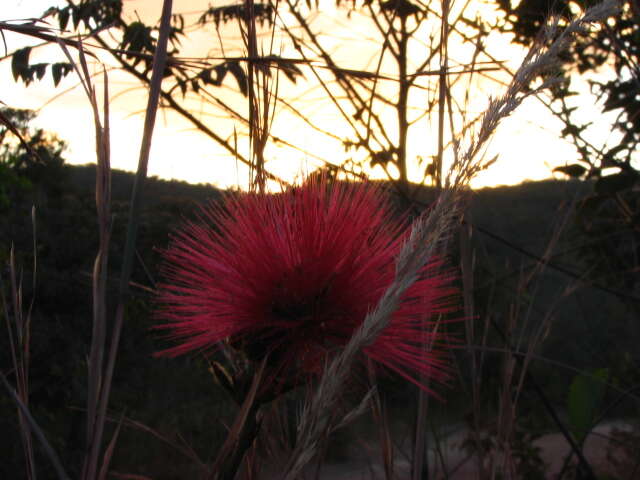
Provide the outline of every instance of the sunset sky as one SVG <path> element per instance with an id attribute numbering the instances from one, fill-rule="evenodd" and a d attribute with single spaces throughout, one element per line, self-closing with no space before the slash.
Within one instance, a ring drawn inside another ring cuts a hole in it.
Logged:
<path id="1" fill-rule="evenodd" d="M 497 156 L 499 161 L 472 182 L 474 187 L 516 183 L 550 177 L 553 166 L 568 164 L 576 157 L 573 147 L 559 138 L 560 125 L 539 101 L 531 98 L 511 117 L 506 120 L 493 139 L 487 155 Z M 0 100 L 9 107 L 39 110 L 37 125 L 56 134 L 70 145 L 66 157 L 69 163 L 79 164 L 91 162 L 95 159 L 91 110 L 75 75 L 69 75 L 55 90 L 50 76 L 27 88 L 13 81 L 9 58 L 0 62 Z M 247 169 L 214 142 L 195 131 L 192 126 L 173 112 L 163 111 L 158 116 L 148 174 L 196 183 L 211 183 L 221 187 L 247 186 Z M 273 134 L 293 140 L 304 152 L 271 146 L 267 151 L 268 169 L 289 182 L 322 164 L 316 156 L 338 164 L 347 156 L 340 142 L 318 134 L 304 125 L 285 109 L 277 110 L 272 130 Z M 111 69 L 109 78 L 112 137 L 112 167 L 129 170 L 136 168 L 146 94 L 133 77 Z M 354 15 L 348 19 L 345 12 L 328 7 L 315 20 L 318 31 L 331 32 L 326 38 L 342 67 L 375 70 L 377 58 L 365 30 L 367 20 Z M 322 128 L 344 138 L 347 130 L 336 109 L 313 81 L 313 74 L 307 68 L 304 78 L 295 85 L 281 78 L 278 94 L 293 103 Z M 410 156 L 427 158 L 435 153 L 436 135 L 435 114 L 417 126 L 409 145 Z M 57 3 L 53 0 L 4 0 L 0 21 L 39 16 L 48 7 Z M 197 116 L 223 137 L 231 139 L 235 125 L 218 110 L 192 99 L 185 103 Z M 216 34 L 196 31 L 185 43 L 184 55 L 192 57 L 221 54 Z M 521 48 L 509 44 L 508 38 L 496 34 L 487 39 L 487 47 L 495 57 L 515 69 L 524 54 Z M 504 90 L 498 82 L 483 80 L 472 84 L 468 114 L 470 118 L 482 111 L 490 95 L 497 96 Z M 126 0 L 127 18 L 137 15 L 148 23 L 157 21 L 162 2 L 155 0 Z M 174 0 L 174 13 L 184 13 L 187 24 L 194 23 L 200 12 L 207 8 L 208 1 Z M 238 25 L 230 25 L 220 30 L 227 55 L 242 54 Z M 214 92 L 239 110 L 246 108 L 246 102 L 233 91 L 235 84 L 230 80 Z M 32 60 L 63 61 L 64 57 L 57 46 L 49 46 L 32 51 Z M 9 52 L 24 45 L 38 43 L 15 34 L 5 34 Z M 580 109 L 585 118 L 596 117 L 598 109 L 586 102 Z M 295 51 L 282 42 L 275 46 L 286 56 L 295 56 Z M 246 152 L 246 139 L 239 138 L 239 149 Z M 412 179 L 420 178 L 419 168 L 414 166 Z M 595 142 L 604 141 L 607 137 L 595 134 Z M 380 177 L 381 171 L 374 170 L 366 173 Z M 451 56 L 455 59 L 457 49 L 452 45 Z M 464 63 L 465 53 L 460 49 L 458 54 Z M 104 61 L 112 65 L 113 61 L 104 54 Z M 416 97 L 415 109 L 419 109 L 421 100 Z M 97 73 L 102 69 L 93 64 L 93 71 Z M 496 75 L 498 80 L 506 81 L 506 76 Z"/>

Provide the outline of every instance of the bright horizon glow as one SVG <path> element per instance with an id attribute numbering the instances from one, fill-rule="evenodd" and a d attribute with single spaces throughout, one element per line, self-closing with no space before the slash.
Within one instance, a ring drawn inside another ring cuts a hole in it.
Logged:
<path id="1" fill-rule="evenodd" d="M 503 121 L 486 152 L 489 158 L 498 155 L 498 161 L 472 181 L 472 188 L 515 184 L 525 181 L 549 178 L 553 167 L 573 162 L 577 156 L 571 145 L 559 139 L 560 122 L 549 113 L 541 103 L 531 98 L 511 117 Z M 200 133 L 174 112 L 161 109 L 156 123 L 149 166 L 149 175 L 195 183 L 210 183 L 222 188 L 248 187 L 248 168 L 233 158 L 228 152 Z M 54 91 L 50 76 L 28 87 L 13 81 L 9 60 L 4 60 L 0 65 L 0 77 L 4 83 L 0 100 L 10 107 L 39 110 L 36 126 L 56 134 L 70 145 L 65 157 L 70 165 L 95 162 L 94 135 L 90 106 L 74 75 L 69 75 Z M 275 135 L 295 139 L 297 144 L 308 153 L 296 152 L 272 144 L 267 149 L 268 169 L 289 183 L 321 165 L 316 156 L 340 163 L 347 156 L 341 142 L 319 135 L 285 110 L 279 109 L 272 131 Z M 109 76 L 112 140 L 112 167 L 132 171 L 136 169 L 147 92 L 134 80 L 122 72 L 110 71 Z M 308 95 L 306 99 L 295 105 L 312 117 L 314 122 L 341 135 L 342 119 L 338 117 L 334 106 L 326 98 L 319 100 L 322 92 L 308 80 L 314 76 L 306 69 L 304 78 L 295 85 L 281 79 L 280 90 L 287 89 L 287 98 Z M 348 55 L 364 57 L 366 39 L 357 32 L 357 19 L 350 18 L 351 29 L 337 30 L 347 20 L 341 17 L 330 25 L 335 49 L 342 66 L 375 70 L 375 52 L 371 50 L 368 59 L 374 59 L 373 66 L 366 64 L 351 67 Z M 54 0 L 5 0 L 2 20 L 39 16 Z M 409 156 L 427 158 L 435 153 L 436 131 L 434 127 L 436 114 L 430 120 L 420 123 L 426 134 L 412 137 L 409 146 Z M 221 111 L 213 111 L 191 100 L 188 108 L 224 138 L 230 138 L 234 124 L 219 118 Z M 505 35 L 490 35 L 487 47 L 501 59 L 509 59 L 512 68 L 524 54 L 523 48 L 509 44 Z M 126 0 L 126 14 L 155 19 L 159 14 L 161 3 L 148 0 Z M 485 106 L 489 95 L 499 95 L 504 89 L 487 81 L 474 87 L 471 117 Z M 207 9 L 207 1 L 176 0 L 174 4 L 174 12 L 195 12 Z M 49 46 L 32 51 L 32 59 L 46 61 L 63 57 L 57 46 Z M 185 56 L 200 56 L 207 53 L 197 42 L 205 39 L 197 33 L 186 41 Z M 9 52 L 24 45 L 28 38 L 6 33 Z M 236 26 L 228 26 L 222 33 L 237 40 L 239 34 Z M 232 95 L 229 82 L 213 92 L 218 95 Z M 229 103 L 239 110 L 246 107 L 246 99 L 236 98 Z M 381 168 L 364 170 L 373 178 L 381 178 Z M 421 175 L 414 163 L 411 178 L 415 180 Z M 246 153 L 246 142 L 240 138 L 238 150 Z M 582 105 L 586 112 L 596 114 L 597 108 Z M 282 56 L 295 56 L 295 51 L 284 51 Z M 226 46 L 226 54 L 234 50 Z M 219 50 L 214 44 L 212 52 Z"/>

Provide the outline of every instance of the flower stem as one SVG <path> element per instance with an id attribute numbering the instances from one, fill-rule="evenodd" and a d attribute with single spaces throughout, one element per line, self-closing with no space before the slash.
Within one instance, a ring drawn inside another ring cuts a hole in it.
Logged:
<path id="1" fill-rule="evenodd" d="M 261 424 L 258 420 L 259 409 L 264 402 L 258 395 L 261 386 L 269 356 L 266 355 L 253 376 L 252 383 L 223 445 L 220 449 L 207 480 L 233 480 L 247 451 L 253 443 L 259 432 Z"/>

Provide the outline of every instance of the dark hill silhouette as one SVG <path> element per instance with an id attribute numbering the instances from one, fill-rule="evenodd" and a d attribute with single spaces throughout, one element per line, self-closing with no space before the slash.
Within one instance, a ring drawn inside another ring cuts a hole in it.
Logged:
<path id="1" fill-rule="evenodd" d="M 518 243 L 522 248 L 530 248 L 539 254 L 545 246 L 546 238 L 551 234 L 556 217 L 562 208 L 583 197 L 589 193 L 591 186 L 585 182 L 573 181 L 545 180 L 545 181 L 524 183 L 516 186 L 503 186 L 492 188 L 484 188 L 473 192 L 470 204 L 470 214 L 473 222 L 493 232 Z M 167 204 L 174 201 L 198 204 L 220 198 L 222 191 L 209 184 L 191 184 L 181 181 L 172 181 L 151 177 L 145 183 L 145 205 L 150 207 Z M 95 181 L 95 165 L 84 165 L 80 166 L 67 166 L 69 183 L 74 188 L 83 193 L 93 193 Z M 112 197 L 115 202 L 128 201 L 133 187 L 134 174 L 119 170 L 112 170 Z M 417 196 L 421 201 L 426 203 L 433 198 L 434 192 L 431 188 L 424 187 Z M 506 255 L 508 250 L 495 247 Z"/>
<path id="2" fill-rule="evenodd" d="M 187 199 L 201 202 L 208 201 L 211 197 L 216 198 L 220 195 L 220 190 L 209 184 L 192 184 L 182 181 L 170 180 L 164 180 L 154 176 L 146 179 L 145 186 L 145 202 L 148 206 L 163 203 L 169 199 Z M 95 192 L 95 163 L 86 165 L 74 166 L 69 165 L 65 167 L 68 173 L 68 181 L 71 186 L 81 192 Z M 135 178 L 135 174 L 113 168 L 112 173 L 112 199 L 118 201 L 129 201 Z"/>

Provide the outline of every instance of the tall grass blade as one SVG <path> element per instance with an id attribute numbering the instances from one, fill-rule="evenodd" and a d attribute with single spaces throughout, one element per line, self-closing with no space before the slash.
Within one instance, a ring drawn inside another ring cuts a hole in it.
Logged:
<path id="1" fill-rule="evenodd" d="M 91 79 L 82 42 L 78 41 L 78 49 L 80 66 L 74 61 L 64 43 L 58 43 L 77 73 L 92 109 L 95 132 L 97 166 L 96 171 L 96 206 L 99 234 L 99 247 L 94 263 L 92 278 L 93 315 L 91 345 L 88 359 L 86 447 L 82 478 L 90 480 L 96 477 L 91 470 L 92 458 L 99 453 L 99 442 L 96 443 L 96 430 L 100 422 L 97 415 L 99 397 L 103 387 L 104 354 L 107 338 L 106 298 L 108 267 L 108 255 L 111 232 L 111 180 L 110 157 L 109 100 L 108 78 L 105 70 L 102 77 L 104 82 L 102 120 L 94 86 Z"/>
<path id="2" fill-rule="evenodd" d="M 0 284 L 4 315 L 6 324 L 13 370 L 15 374 L 17 394 L 24 407 L 28 409 L 30 392 L 29 384 L 31 319 L 35 297 L 37 270 L 37 252 L 35 207 L 32 207 L 31 215 L 33 232 L 33 251 L 32 294 L 29 308 L 25 315 L 23 308 L 22 278 L 18 279 L 15 257 L 15 249 L 11 245 L 8 264 L 13 319 L 4 293 L 4 289 L 1 281 Z M 33 444 L 32 432 L 22 409 L 18 408 L 18 414 L 20 437 L 25 457 L 26 469 L 26 475 L 29 480 L 36 480 L 36 469 Z"/>
<path id="3" fill-rule="evenodd" d="M 29 409 L 21 400 L 16 392 L 11 386 L 2 372 L 0 372 L 0 379 L 14 402 L 17 406 L 24 417 L 31 430 L 40 443 L 46 455 L 51 462 L 57 475 L 60 480 L 71 480 L 71 477 L 68 476 L 57 454 L 47 439 L 44 433 L 30 413 Z"/>
<path id="4" fill-rule="evenodd" d="M 109 467 L 121 429 L 124 419 L 124 415 L 122 415 L 111 440 L 105 451 L 104 457 L 98 477 L 98 480 L 107 480 L 109 472 Z"/>
<path id="5" fill-rule="evenodd" d="M 141 207 L 142 194 L 147 173 L 147 169 L 161 86 L 167 59 L 167 44 L 171 28 L 170 24 L 172 7 L 172 0 L 164 0 L 161 18 L 160 29 L 153 62 L 151 83 L 145 118 L 137 172 L 132 194 L 120 282 L 117 309 L 105 373 L 101 385 L 94 436 L 86 472 L 87 480 L 94 479 L 96 472 L 98 459 L 115 365 L 124 318 L 124 309 L 129 293 L 129 279 L 131 275 L 135 253 L 135 245 Z"/>

